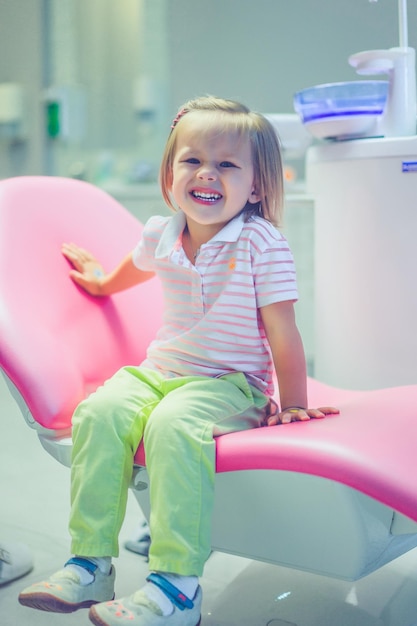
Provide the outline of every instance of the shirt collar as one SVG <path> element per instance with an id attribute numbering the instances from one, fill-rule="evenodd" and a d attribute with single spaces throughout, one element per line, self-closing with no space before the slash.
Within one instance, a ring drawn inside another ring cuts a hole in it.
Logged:
<path id="1" fill-rule="evenodd" d="M 185 214 L 181 211 L 179 211 L 169 218 L 166 228 L 163 231 L 155 251 L 155 258 L 165 258 L 175 249 L 179 249 L 181 246 L 181 235 L 186 224 Z"/>
<path id="2" fill-rule="evenodd" d="M 166 227 L 163 232 L 156 248 L 155 255 L 156 258 L 162 258 L 166 257 L 174 250 L 178 250 L 181 246 L 181 236 L 186 224 L 185 214 L 179 210 L 170 218 Z M 215 242 L 223 242 L 228 243 L 237 241 L 240 235 L 245 222 L 244 217 L 244 212 L 241 212 L 221 229 L 208 243 Z"/>

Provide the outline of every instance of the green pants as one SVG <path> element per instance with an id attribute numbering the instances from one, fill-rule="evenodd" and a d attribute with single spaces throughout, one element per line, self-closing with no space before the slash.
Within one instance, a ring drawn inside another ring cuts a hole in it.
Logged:
<path id="1" fill-rule="evenodd" d="M 157 372 L 143 368 L 126 367 L 122 369 L 78 406 L 73 417 L 73 454 L 71 474 L 71 506 L 70 526 L 73 553 L 84 556 L 118 556 L 118 536 L 124 517 L 136 449 L 143 437 L 150 484 L 151 517 L 150 526 L 152 540 L 149 558 L 150 569 L 185 575 L 201 575 L 210 550 L 215 467 L 215 435 L 261 426 L 269 410 L 269 398 L 249 384 L 243 374 L 235 373 L 218 378 L 199 377 L 181 377 L 166 379 Z"/>

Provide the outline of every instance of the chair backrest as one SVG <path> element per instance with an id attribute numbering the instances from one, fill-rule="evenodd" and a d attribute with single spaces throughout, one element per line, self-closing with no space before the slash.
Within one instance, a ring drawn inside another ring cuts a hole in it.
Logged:
<path id="1" fill-rule="evenodd" d="M 94 298 L 75 285 L 68 275 L 69 263 L 61 253 L 61 243 L 74 242 L 95 254 L 107 271 L 111 269 L 137 244 L 143 226 L 114 199 L 101 190 L 85 182 L 56 177 L 18 177 L 0 181 L 0 365 L 25 400 L 33 420 L 44 428 L 58 430 L 70 428 L 73 409 L 84 397 L 123 365 L 141 363 L 147 346 L 161 324 L 162 314 L 162 296 L 159 281 L 153 279 L 138 287 L 110 297 Z"/>

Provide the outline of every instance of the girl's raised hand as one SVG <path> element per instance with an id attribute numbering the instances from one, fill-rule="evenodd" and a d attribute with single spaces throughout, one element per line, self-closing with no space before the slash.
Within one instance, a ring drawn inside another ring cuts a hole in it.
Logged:
<path id="1" fill-rule="evenodd" d="M 64 243 L 62 246 L 62 254 L 70 261 L 74 268 L 69 274 L 72 279 L 80 286 L 93 296 L 101 295 L 102 280 L 105 275 L 103 268 L 94 256 L 89 252 L 73 243 Z"/>

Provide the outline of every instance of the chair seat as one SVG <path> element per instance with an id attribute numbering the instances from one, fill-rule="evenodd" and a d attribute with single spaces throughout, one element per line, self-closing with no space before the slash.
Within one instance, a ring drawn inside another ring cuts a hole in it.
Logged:
<path id="1" fill-rule="evenodd" d="M 289 471 L 323 477 L 356 489 L 417 521 L 417 491 L 415 487 L 417 427 L 417 385 L 367 391 L 351 391 L 330 387 L 310 378 L 309 383 L 310 406 L 332 404 L 341 409 L 340 415 L 332 415 L 322 419 L 264 428 L 230 434 L 217 438 L 216 445 L 217 458 L 216 469 L 217 473 L 248 470 L 268 470 Z M 139 465 L 146 465 L 144 450 L 140 445 L 134 461 Z"/>
<path id="2" fill-rule="evenodd" d="M 224 435 L 216 439 L 217 457 L 212 542 L 213 549 L 347 580 L 357 580 L 407 551 L 417 546 L 417 491 L 415 487 L 415 443 L 417 435 L 416 405 L 417 385 L 372 391 L 351 391 L 331 388 L 309 378 L 309 395 L 314 406 L 330 403 L 340 407 L 342 413 L 322 419 L 263 428 Z M 141 468 L 134 477 L 135 494 L 143 510 L 149 514 L 148 478 L 146 470 Z M 135 459 L 138 464 L 146 465 L 143 447 L 139 446 Z"/>

